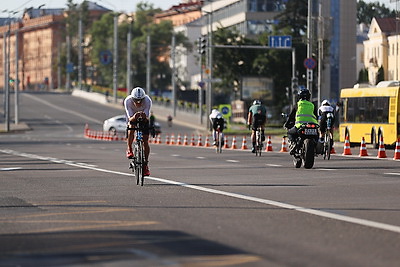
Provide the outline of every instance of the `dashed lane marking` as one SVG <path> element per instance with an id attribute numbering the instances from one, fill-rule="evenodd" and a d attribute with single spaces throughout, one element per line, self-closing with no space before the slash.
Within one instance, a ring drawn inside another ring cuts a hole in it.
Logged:
<path id="1" fill-rule="evenodd" d="M 226 160 L 227 162 L 238 163 L 240 161 L 236 160 Z"/>
<path id="2" fill-rule="evenodd" d="M 322 217 L 345 222 L 382 230 L 400 233 L 400 228 L 399 226 L 363 219 L 327 212 L 325 211 L 312 209 L 281 202 L 234 193 L 198 186 L 180 182 L 156 177 L 148 176 L 146 179 L 188 188 L 204 192 L 245 200 L 277 207 Z M 7 149 L 0 149 L 0 153 L 10 154 L 23 157 L 37 159 L 59 163 L 71 166 L 78 167 L 106 173 L 110 173 L 118 175 L 129 176 L 133 176 L 133 174 L 110 170 L 78 164 L 71 161 L 63 160 L 54 160 L 54 158 L 44 157 L 37 155 L 25 153 Z"/>

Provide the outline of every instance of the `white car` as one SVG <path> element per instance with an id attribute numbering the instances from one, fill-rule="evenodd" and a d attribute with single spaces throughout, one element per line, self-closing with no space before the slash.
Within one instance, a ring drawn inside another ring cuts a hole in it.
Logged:
<path id="1" fill-rule="evenodd" d="M 111 132 L 115 134 L 115 133 L 120 132 L 125 132 L 126 130 L 127 125 L 126 120 L 126 116 L 124 115 L 118 115 L 104 121 L 103 126 L 103 131 L 106 132 Z"/>
<path id="2" fill-rule="evenodd" d="M 126 122 L 126 116 L 124 115 L 118 115 L 104 121 L 103 126 L 103 131 L 106 132 L 111 132 L 115 134 L 118 132 L 125 132 L 126 130 L 127 123 Z M 155 121 L 154 126 L 156 135 L 161 133 L 161 128 L 159 123 Z"/>

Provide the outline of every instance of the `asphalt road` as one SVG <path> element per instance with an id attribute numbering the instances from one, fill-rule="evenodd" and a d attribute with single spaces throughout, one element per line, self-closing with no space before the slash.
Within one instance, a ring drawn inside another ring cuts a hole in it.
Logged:
<path id="1" fill-rule="evenodd" d="M 376 150 L 368 150 L 372 157 L 358 157 L 358 148 L 352 148 L 353 156 L 342 156 L 340 147 L 330 161 L 317 158 L 313 169 L 295 169 L 288 153 L 279 153 L 280 144 L 274 144 L 274 151 L 256 157 L 248 151 L 227 149 L 217 155 L 212 148 L 151 144 L 150 168 L 152 176 L 146 178 L 144 187 L 137 186 L 124 156 L 126 146 L 120 140 L 115 142 L 85 139 L 83 133 L 86 122 L 93 128 L 101 129 L 102 120 L 120 114 L 120 110 L 68 95 L 52 94 L 21 94 L 21 120 L 29 124 L 32 130 L 24 133 L 0 134 L 0 266 L 322 266 L 400 266 L 400 162 L 392 160 L 393 151 L 387 151 L 388 159 L 376 159 Z M 192 129 L 175 125 L 171 128 L 161 125 L 166 132 L 194 133 Z"/>

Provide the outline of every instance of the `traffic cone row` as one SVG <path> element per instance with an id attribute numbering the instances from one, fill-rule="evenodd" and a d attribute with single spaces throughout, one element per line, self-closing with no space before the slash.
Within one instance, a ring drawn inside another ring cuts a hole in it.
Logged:
<path id="1" fill-rule="evenodd" d="M 165 140 L 165 144 L 172 145 L 192 146 L 205 147 L 211 147 L 210 143 L 210 139 L 208 135 L 203 146 L 201 134 L 198 137 L 197 145 L 195 142 L 195 137 L 192 133 L 190 144 L 188 141 L 188 138 L 186 134 L 184 136 L 183 143 L 180 133 L 178 135 L 176 143 L 174 134 L 171 134 L 171 138 L 167 134 Z M 84 137 L 90 139 L 112 141 L 126 141 L 126 138 L 120 135 L 107 132 L 90 130 L 86 123 L 84 130 Z M 382 134 L 379 141 L 379 146 L 378 151 L 377 158 L 387 158 L 385 147 Z M 236 142 L 236 136 L 233 136 L 232 143 L 230 147 L 228 143 L 228 138 L 225 134 L 224 139 L 224 148 L 238 149 Z M 360 151 L 359 156 L 361 157 L 368 156 L 368 154 L 364 137 L 363 136 L 360 145 Z M 352 155 L 350 147 L 349 137 L 347 135 L 344 144 L 344 150 L 342 155 Z M 393 160 L 400 160 L 400 138 L 398 138 L 396 144 Z M 156 144 L 162 144 L 161 135 L 159 134 L 153 138 L 149 138 L 149 143 Z M 271 136 L 268 136 L 265 151 L 268 152 L 273 151 L 272 145 Z M 280 152 L 288 152 L 287 144 L 284 136 L 282 139 L 282 144 Z M 243 136 L 241 150 L 248 150 L 246 136 Z M 331 154 L 335 154 L 336 152 L 333 145 L 331 149 Z"/>

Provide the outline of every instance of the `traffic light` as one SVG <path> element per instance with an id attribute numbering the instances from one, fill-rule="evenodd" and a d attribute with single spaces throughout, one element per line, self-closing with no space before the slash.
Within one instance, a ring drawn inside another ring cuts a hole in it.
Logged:
<path id="1" fill-rule="evenodd" d="M 198 53 L 202 55 L 205 54 L 207 46 L 207 41 L 206 37 L 200 37 L 198 40 Z"/>

